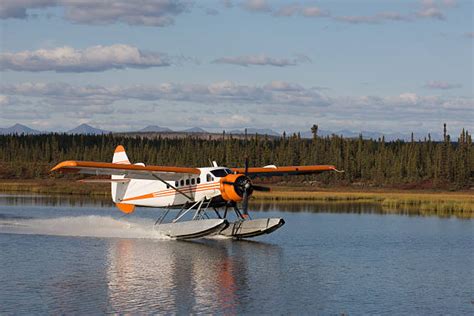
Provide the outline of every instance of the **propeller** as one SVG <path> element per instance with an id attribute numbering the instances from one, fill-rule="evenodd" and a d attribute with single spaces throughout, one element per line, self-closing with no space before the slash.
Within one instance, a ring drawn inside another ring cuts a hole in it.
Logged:
<path id="1" fill-rule="evenodd" d="M 248 218 L 248 204 L 250 196 L 253 191 L 262 191 L 266 192 L 270 191 L 270 188 L 263 186 L 253 185 L 248 175 L 249 163 L 248 157 L 247 156 L 245 160 L 244 177 L 237 178 L 235 182 L 223 182 L 224 184 L 233 185 L 237 188 L 242 192 L 242 212 L 244 217 Z"/>

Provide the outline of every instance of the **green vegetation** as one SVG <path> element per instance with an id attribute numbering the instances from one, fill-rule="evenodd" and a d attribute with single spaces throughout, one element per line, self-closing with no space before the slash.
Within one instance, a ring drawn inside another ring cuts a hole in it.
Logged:
<path id="1" fill-rule="evenodd" d="M 49 169 L 59 162 L 65 160 L 79 160 L 110 161 L 115 146 L 119 144 L 124 145 L 131 160 L 148 164 L 190 166 L 207 166 L 210 160 L 216 160 L 220 164 L 230 166 L 243 166 L 245 156 L 249 157 L 251 166 L 261 166 L 270 164 L 289 165 L 330 164 L 347 172 L 341 174 L 327 173 L 316 176 L 295 177 L 267 180 L 267 182 L 304 182 L 317 181 L 318 186 L 326 187 L 335 186 L 381 187 L 442 189 L 459 190 L 473 185 L 474 153 L 471 134 L 463 130 L 456 142 L 452 142 L 450 136 L 445 132 L 443 142 L 433 142 L 428 135 L 427 140 L 406 142 L 402 141 L 386 142 L 383 138 L 378 140 L 348 139 L 334 135 L 330 137 L 319 137 L 317 133 L 318 129 L 316 125 L 312 127 L 313 139 L 303 139 L 297 134 L 275 138 L 255 135 L 247 139 L 237 138 L 223 134 L 220 139 L 199 139 L 191 136 L 176 139 L 117 136 L 112 134 L 97 136 L 54 134 L 40 135 L 0 136 L 0 179 L 45 179 L 51 177 L 60 178 L 65 176 L 49 174 Z"/>
<path id="2" fill-rule="evenodd" d="M 69 195 L 84 195 L 98 197 L 105 197 L 110 198 L 110 185 L 98 184 L 90 184 L 92 183 L 85 184 L 66 179 L 38 179 L 34 180 L 0 180 L 0 192 L 13 193 L 24 193 Z"/>
<path id="3" fill-rule="evenodd" d="M 284 187 L 279 189 L 278 187 L 270 192 L 255 192 L 254 199 L 258 201 L 296 202 L 334 204 L 348 203 L 353 204 L 371 204 L 380 205 L 383 212 L 388 213 L 398 213 L 403 212 L 408 214 L 427 215 L 450 216 L 456 216 L 462 218 L 474 218 L 474 195 L 470 192 L 397 192 L 389 191 L 355 192 L 323 191 L 314 192 L 308 191 L 296 191 Z"/>

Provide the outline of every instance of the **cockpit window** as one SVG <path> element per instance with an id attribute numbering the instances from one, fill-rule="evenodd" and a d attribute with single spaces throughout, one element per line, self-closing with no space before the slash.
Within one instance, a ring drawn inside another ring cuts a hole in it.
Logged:
<path id="1" fill-rule="evenodd" d="M 216 177 L 224 177 L 228 174 L 229 174 L 233 172 L 229 169 L 217 169 L 219 170 L 214 170 L 210 172 Z"/>

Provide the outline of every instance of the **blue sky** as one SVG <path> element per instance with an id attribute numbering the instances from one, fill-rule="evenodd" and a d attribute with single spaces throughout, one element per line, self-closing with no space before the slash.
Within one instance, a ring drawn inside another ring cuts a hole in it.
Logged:
<path id="1" fill-rule="evenodd" d="M 453 134 L 463 128 L 474 129 L 473 72 L 473 1 L 448 0 L 364 1 L 188 1 L 154 0 L 128 1 L 4 0 L 0 6 L 1 39 L 0 44 L 0 126 L 5 127 L 19 122 L 41 130 L 66 130 L 82 123 L 113 130 L 132 130 L 152 124 L 176 129 L 197 126 L 216 131 L 247 127 L 271 128 L 278 131 L 305 131 L 314 123 L 326 130 L 338 130 L 394 132 L 441 132 L 443 122 L 447 122 Z"/>

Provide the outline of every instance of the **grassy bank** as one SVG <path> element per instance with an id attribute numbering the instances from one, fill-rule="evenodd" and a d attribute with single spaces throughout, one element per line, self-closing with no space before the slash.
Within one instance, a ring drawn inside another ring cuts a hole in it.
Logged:
<path id="1" fill-rule="evenodd" d="M 388 213 L 402 211 L 415 214 L 447 216 L 455 216 L 463 218 L 474 218 L 474 192 L 470 191 L 451 192 L 441 191 L 404 191 L 373 189 L 356 190 L 351 188 L 323 189 L 306 186 L 298 187 L 273 186 L 271 192 L 255 192 L 253 196 L 254 201 L 285 202 L 300 202 L 329 203 L 333 204 L 340 203 L 375 203 L 382 206 L 382 209 Z M 9 193 L 63 194 L 74 195 L 84 195 L 108 198 L 110 194 L 110 187 L 106 184 L 84 184 L 69 180 L 59 179 L 49 179 L 47 180 L 33 180 L 15 181 L 4 180 L 0 181 L 0 192 Z"/>
<path id="2" fill-rule="evenodd" d="M 110 186 L 102 184 L 85 184 L 75 181 L 60 179 L 47 179 L 43 180 L 0 180 L 0 192 L 7 193 L 25 193 L 50 194 L 84 195 L 99 196 L 110 196 Z"/>
<path id="3" fill-rule="evenodd" d="M 369 192 L 332 190 L 322 191 L 302 191 L 294 188 L 278 187 L 274 187 L 271 192 L 256 192 L 253 197 L 258 201 L 284 201 L 289 202 L 306 201 L 330 203 L 375 203 L 380 204 L 387 213 L 396 212 L 402 210 L 408 213 L 445 216 L 449 216 L 453 215 L 464 218 L 474 218 L 474 192 L 470 192 L 466 191 L 462 192 L 414 191 L 398 191 L 374 190 Z"/>

